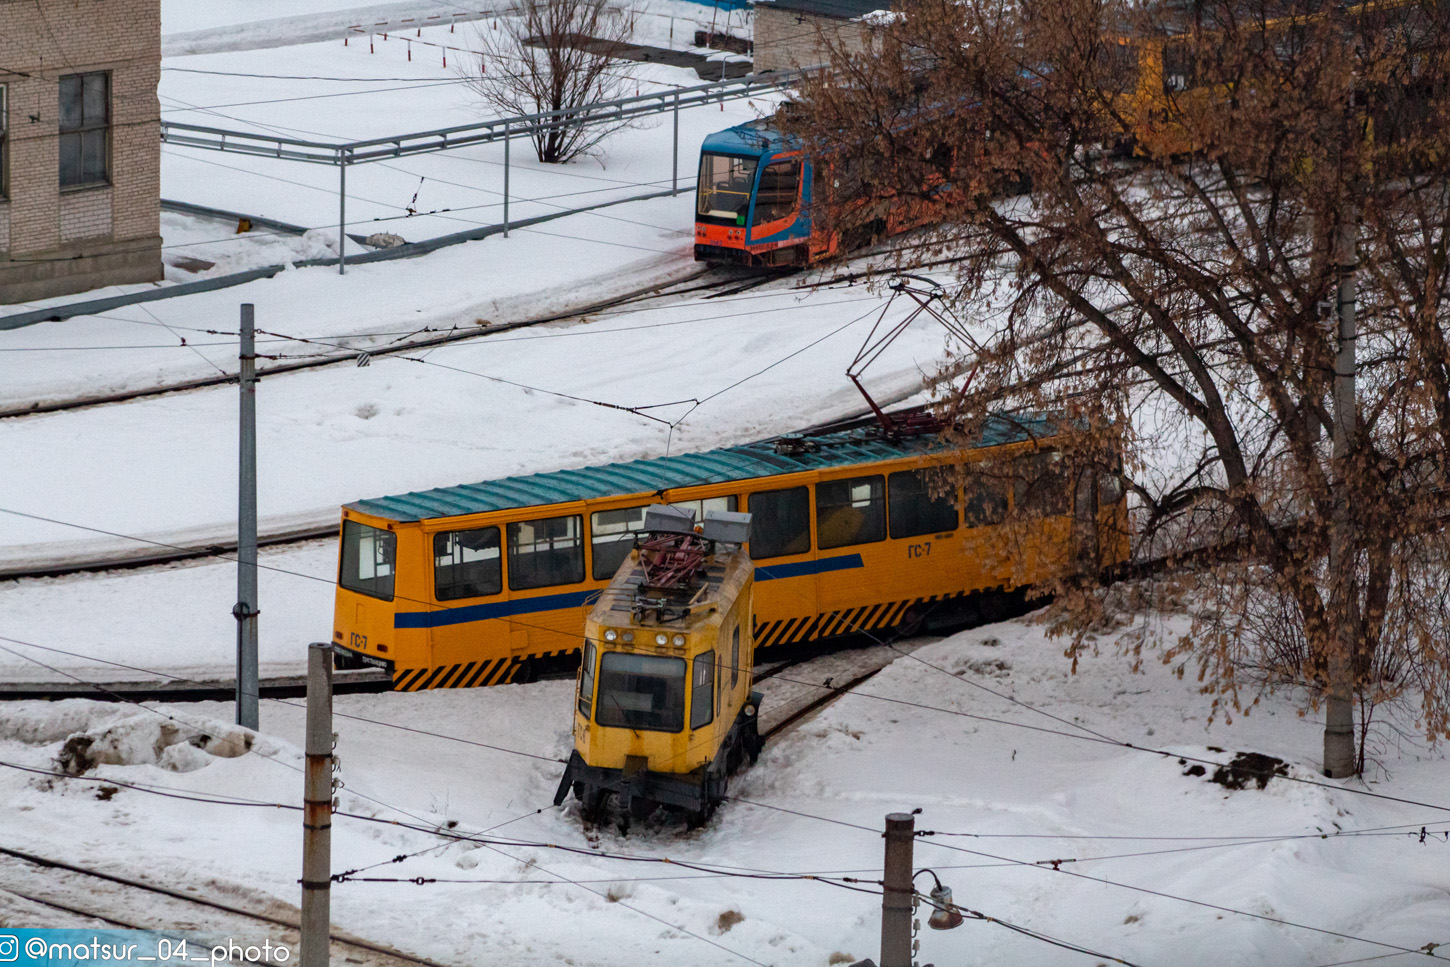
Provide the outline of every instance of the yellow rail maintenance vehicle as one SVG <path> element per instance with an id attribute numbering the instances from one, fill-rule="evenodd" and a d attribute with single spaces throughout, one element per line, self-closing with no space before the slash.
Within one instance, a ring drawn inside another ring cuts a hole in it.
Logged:
<path id="1" fill-rule="evenodd" d="M 574 714 L 574 748 L 554 799 L 560 805 L 572 789 L 587 818 L 598 817 L 611 794 L 619 799 L 621 828 L 665 805 L 684 812 L 692 826 L 702 823 L 725 795 L 729 776 L 748 758 L 753 762 L 763 745 L 756 725 L 760 694 L 751 690 L 753 662 L 752 601 L 755 568 L 744 547 L 749 538 L 750 514 L 709 510 L 698 534 L 691 510 L 665 505 L 649 506 L 633 548 L 587 617 Z"/>

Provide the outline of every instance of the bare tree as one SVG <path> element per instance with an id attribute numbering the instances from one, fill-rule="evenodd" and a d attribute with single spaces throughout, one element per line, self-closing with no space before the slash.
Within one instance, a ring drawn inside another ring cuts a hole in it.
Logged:
<path id="1" fill-rule="evenodd" d="M 1383 0 L 1362 5 L 1311 0 L 1206 0 L 1150 5 L 1127 0 L 909 0 L 862 54 L 837 51 L 838 74 L 809 82 L 795 125 L 816 157 L 852 175 L 828 212 L 843 231 L 876 214 L 865 198 L 937 207 L 942 227 L 900 254 L 904 262 L 954 258 L 968 293 L 963 311 L 1002 322 L 972 361 L 977 374 L 949 415 L 968 436 L 995 410 L 1069 410 L 1087 451 L 1114 449 L 1131 473 L 1139 506 L 1138 551 L 1153 557 L 1219 547 L 1192 633 L 1165 653 L 1181 671 L 1195 663 L 1204 688 L 1236 710 L 1249 708 L 1248 680 L 1302 682 L 1326 708 L 1324 771 L 1343 777 L 1363 768 L 1363 741 L 1355 748 L 1352 710 L 1410 693 L 1419 699 L 1419 726 L 1432 738 L 1450 736 L 1449 541 L 1445 532 L 1447 454 L 1450 450 L 1450 83 L 1450 6 L 1436 0 Z M 1106 596 L 1085 582 L 1064 589 L 1063 613 L 1080 628 L 1100 611 Z"/>
<path id="2" fill-rule="evenodd" d="M 619 69 L 619 52 L 633 40 L 637 14 L 608 0 L 518 0 L 505 15 L 477 28 L 474 33 L 481 58 L 465 75 L 488 109 L 509 117 L 561 111 L 558 122 L 530 134 L 540 162 L 565 163 L 590 152 L 624 123 L 575 124 L 586 115 L 572 113 L 593 103 L 623 97 L 630 82 Z"/>

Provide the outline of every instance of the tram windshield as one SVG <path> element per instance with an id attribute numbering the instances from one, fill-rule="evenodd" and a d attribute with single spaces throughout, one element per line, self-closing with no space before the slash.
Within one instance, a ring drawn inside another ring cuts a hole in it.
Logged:
<path id="1" fill-rule="evenodd" d="M 757 158 L 705 153 L 702 157 L 698 182 L 697 217 L 704 220 L 725 224 L 744 226 L 748 211 L 757 163 Z"/>
<path id="2" fill-rule="evenodd" d="M 654 731 L 679 732 L 683 728 L 686 666 L 684 659 L 614 652 L 605 652 L 600 663 L 595 721 L 600 725 Z"/>

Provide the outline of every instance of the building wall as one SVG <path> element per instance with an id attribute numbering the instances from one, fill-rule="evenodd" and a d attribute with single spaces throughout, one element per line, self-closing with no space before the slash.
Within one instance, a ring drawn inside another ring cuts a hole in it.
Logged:
<path id="1" fill-rule="evenodd" d="M 754 9 L 754 68 L 758 71 L 783 70 L 814 66 L 828 62 L 831 58 L 826 39 L 833 38 L 835 43 L 850 53 L 859 53 L 864 46 L 867 27 L 859 21 L 844 20 L 786 9 L 773 8 L 767 4 L 757 4 Z"/>
<path id="2" fill-rule="evenodd" d="M 0 305 L 33 300 L 119 283 L 156 281 L 161 278 L 159 108 L 157 93 L 160 71 L 160 0 L 0 0 L 0 65 L 8 70 L 0 76 L 7 93 L 8 134 L 5 148 L 4 197 L 0 199 Z M 110 72 L 109 185 L 61 190 L 59 186 L 59 78 L 65 74 Z"/>

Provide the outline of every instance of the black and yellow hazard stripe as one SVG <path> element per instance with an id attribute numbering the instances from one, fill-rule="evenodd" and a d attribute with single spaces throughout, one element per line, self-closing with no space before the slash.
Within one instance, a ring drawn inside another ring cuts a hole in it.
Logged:
<path id="1" fill-rule="evenodd" d="M 755 632 L 755 646 L 759 648 L 800 643 L 828 638 L 894 628 L 904 623 L 908 612 L 913 608 L 929 610 L 947 601 L 962 597 L 966 592 L 957 592 L 949 595 L 933 595 L 773 621 L 757 625 Z"/>
<path id="2" fill-rule="evenodd" d="M 560 656 L 570 653 L 570 648 L 489 660 L 419 668 L 395 668 L 393 674 L 393 691 L 415 691 L 446 688 L 467 688 L 509 683 L 514 681 L 526 661 Z"/>

